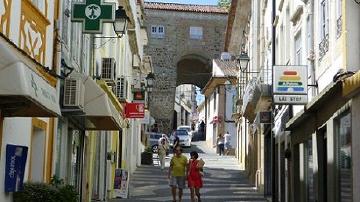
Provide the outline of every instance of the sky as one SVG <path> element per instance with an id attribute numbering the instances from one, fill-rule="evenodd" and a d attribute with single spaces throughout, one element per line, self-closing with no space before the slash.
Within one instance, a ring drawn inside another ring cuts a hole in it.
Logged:
<path id="1" fill-rule="evenodd" d="M 144 0 L 147 2 L 157 2 L 174 3 L 189 4 L 193 4 L 210 5 L 217 5 L 218 0 Z"/>

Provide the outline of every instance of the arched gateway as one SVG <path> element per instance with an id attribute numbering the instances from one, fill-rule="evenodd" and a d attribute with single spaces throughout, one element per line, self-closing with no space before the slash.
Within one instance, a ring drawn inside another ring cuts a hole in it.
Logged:
<path id="1" fill-rule="evenodd" d="M 149 2 L 145 4 L 145 24 L 148 30 L 149 36 L 149 41 L 144 51 L 146 55 L 151 56 L 153 64 L 153 69 L 155 76 L 154 89 L 150 96 L 151 101 L 150 110 L 161 132 L 168 132 L 172 128 L 175 94 L 175 87 L 182 84 L 193 84 L 201 88 L 204 87 L 211 76 L 212 69 L 211 60 L 219 57 L 223 47 L 227 18 L 227 11 L 221 8 L 214 6 L 193 5 L 166 3 L 151 3 Z"/>

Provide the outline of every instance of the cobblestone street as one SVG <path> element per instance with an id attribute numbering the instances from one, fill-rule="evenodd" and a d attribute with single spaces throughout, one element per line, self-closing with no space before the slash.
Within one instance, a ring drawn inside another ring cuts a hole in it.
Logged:
<path id="1" fill-rule="evenodd" d="M 189 156 L 189 152 L 193 150 L 199 152 L 199 156 L 206 162 L 204 171 L 205 175 L 204 180 L 204 186 L 201 190 L 202 197 L 202 201 L 212 201 L 216 202 L 225 201 L 266 201 L 261 195 L 257 193 L 256 189 L 248 183 L 245 173 L 238 166 L 234 157 L 228 156 L 219 156 L 205 146 L 203 142 L 194 142 L 191 148 L 186 148 L 184 152 L 185 156 Z M 125 201 L 171 201 L 172 199 L 167 178 L 167 170 L 161 171 L 156 158 L 154 161 L 154 166 L 142 166 L 137 169 L 130 180 L 130 198 L 126 200 L 124 199 L 120 199 L 112 200 L 112 202 Z M 183 201 L 190 201 L 190 194 L 188 189 L 184 189 Z M 166 162 L 167 168 L 169 165 L 170 157 L 167 157 Z"/>

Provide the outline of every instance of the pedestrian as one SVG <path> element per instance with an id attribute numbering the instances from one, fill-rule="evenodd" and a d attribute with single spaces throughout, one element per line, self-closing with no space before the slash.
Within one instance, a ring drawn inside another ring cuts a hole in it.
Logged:
<path id="1" fill-rule="evenodd" d="M 175 130 L 173 133 L 174 137 L 173 146 L 173 148 L 177 148 L 175 147 L 180 146 L 180 140 Z"/>
<path id="2" fill-rule="evenodd" d="M 172 198 L 173 196 L 173 201 L 176 202 L 176 196 L 177 188 L 179 191 L 178 195 L 179 199 L 179 202 L 181 202 L 182 198 L 183 190 L 185 186 L 187 162 L 187 158 L 183 155 L 182 154 L 182 149 L 180 146 L 176 146 L 174 150 L 175 155 L 171 158 L 170 165 L 168 174 L 169 184 L 171 188 Z"/>
<path id="3" fill-rule="evenodd" d="M 219 153 L 220 157 L 222 153 L 224 156 L 224 138 L 222 134 L 220 133 L 217 138 L 216 142 Z"/>
<path id="4" fill-rule="evenodd" d="M 160 162 L 161 168 L 162 171 L 165 167 L 165 159 L 167 154 L 168 146 L 168 144 L 165 136 L 163 133 L 163 136 L 159 139 L 158 150 L 158 154 Z"/>
<path id="5" fill-rule="evenodd" d="M 229 155 L 229 153 L 231 149 L 231 134 L 227 131 L 224 135 L 224 141 L 225 155 Z"/>
<path id="6" fill-rule="evenodd" d="M 188 179 L 188 186 L 190 190 L 191 196 L 191 201 L 194 202 L 195 202 L 195 193 L 196 195 L 198 200 L 196 201 L 200 202 L 201 201 L 200 194 L 200 187 L 201 189 L 203 185 L 202 176 L 202 172 L 204 164 L 204 162 L 202 159 L 198 160 L 198 154 L 196 151 L 192 151 L 190 154 L 190 158 L 187 171 L 188 171 L 188 175 L 187 173 Z"/>

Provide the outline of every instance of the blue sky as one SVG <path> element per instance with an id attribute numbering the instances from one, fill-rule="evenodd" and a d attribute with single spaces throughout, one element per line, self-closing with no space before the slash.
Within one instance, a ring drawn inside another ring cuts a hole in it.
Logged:
<path id="1" fill-rule="evenodd" d="M 194 4 L 211 5 L 217 5 L 218 0 L 144 0 L 147 2 L 157 2 L 174 3 L 190 4 Z"/>

